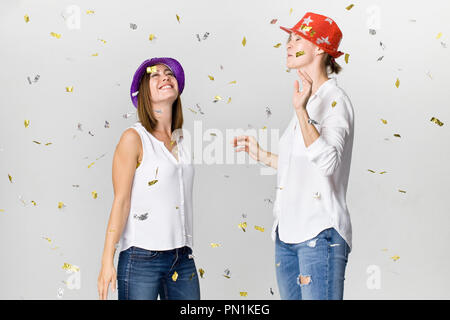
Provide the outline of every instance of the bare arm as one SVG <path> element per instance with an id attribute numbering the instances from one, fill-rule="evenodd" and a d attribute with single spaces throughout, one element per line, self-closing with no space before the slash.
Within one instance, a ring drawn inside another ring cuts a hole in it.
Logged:
<path id="1" fill-rule="evenodd" d="M 134 176 L 140 151 L 142 147 L 139 135 L 135 130 L 130 128 L 123 133 L 114 153 L 112 174 L 114 193 L 114 199 L 106 232 L 104 248 L 102 258 L 102 269 L 99 276 L 98 283 L 99 294 L 101 299 L 106 299 L 109 283 L 111 280 L 113 291 L 115 287 L 115 272 L 113 262 L 116 249 L 115 244 L 119 241 L 129 214 L 130 206 L 131 188 Z"/>
<path id="2" fill-rule="evenodd" d="M 278 159 L 278 155 L 272 153 L 264 150 L 261 148 L 256 140 L 253 136 L 240 136 L 238 137 L 234 137 L 233 141 L 231 142 L 234 147 L 243 146 L 234 150 L 237 152 L 244 151 L 248 153 L 254 160 L 261 162 L 268 166 L 273 167 L 271 168 L 277 169 Z"/>

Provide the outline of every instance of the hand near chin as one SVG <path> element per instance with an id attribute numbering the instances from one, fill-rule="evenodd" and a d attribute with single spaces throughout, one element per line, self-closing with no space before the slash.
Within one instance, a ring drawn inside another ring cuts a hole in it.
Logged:
<path id="1" fill-rule="evenodd" d="M 307 72 L 303 72 L 299 69 L 298 68 L 297 73 L 301 79 L 302 83 L 302 91 L 299 91 L 299 82 L 297 79 L 294 83 L 293 104 L 293 105 L 296 111 L 301 111 L 301 110 L 306 108 L 307 103 L 311 95 L 312 89 L 312 79 L 305 73 Z"/>

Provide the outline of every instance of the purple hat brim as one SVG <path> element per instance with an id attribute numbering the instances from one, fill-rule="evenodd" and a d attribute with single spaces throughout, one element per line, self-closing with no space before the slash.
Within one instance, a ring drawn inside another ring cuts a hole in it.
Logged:
<path id="1" fill-rule="evenodd" d="M 159 64 L 163 64 L 167 66 L 173 73 L 178 83 L 179 95 L 183 92 L 185 84 L 185 76 L 184 71 L 180 63 L 175 59 L 167 57 L 162 57 L 160 58 L 154 58 L 146 60 L 140 65 L 134 74 L 130 89 L 130 96 L 133 104 L 137 109 L 138 101 L 138 97 L 137 97 L 140 84 L 142 77 L 146 72 L 147 68 Z"/>

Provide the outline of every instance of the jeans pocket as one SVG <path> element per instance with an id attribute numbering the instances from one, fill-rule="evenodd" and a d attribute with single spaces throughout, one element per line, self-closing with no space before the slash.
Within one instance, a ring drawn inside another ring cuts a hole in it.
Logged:
<path id="1" fill-rule="evenodd" d="M 134 260 L 143 260 L 147 261 L 155 259 L 160 253 L 159 251 L 149 250 L 138 247 L 133 247 L 132 253 L 131 254 L 131 258 Z"/>

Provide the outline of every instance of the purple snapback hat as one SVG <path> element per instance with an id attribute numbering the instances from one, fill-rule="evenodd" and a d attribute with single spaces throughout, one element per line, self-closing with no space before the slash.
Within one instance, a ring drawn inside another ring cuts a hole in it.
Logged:
<path id="1" fill-rule="evenodd" d="M 162 57 L 158 58 L 156 57 L 151 59 L 145 60 L 138 68 L 134 74 L 130 90 L 130 94 L 133 105 L 137 108 L 137 104 L 138 99 L 137 97 L 140 84 L 143 75 L 147 72 L 147 68 L 159 64 L 163 64 L 167 66 L 173 73 L 178 83 L 179 93 L 180 94 L 182 93 L 184 88 L 185 82 L 185 78 L 184 71 L 180 63 L 176 60 L 172 58 L 166 57 Z"/>

